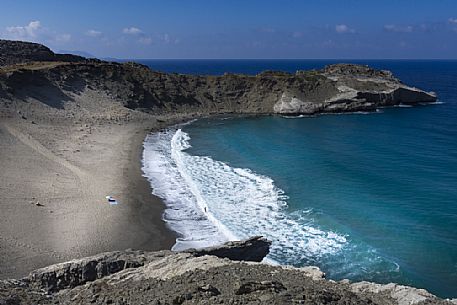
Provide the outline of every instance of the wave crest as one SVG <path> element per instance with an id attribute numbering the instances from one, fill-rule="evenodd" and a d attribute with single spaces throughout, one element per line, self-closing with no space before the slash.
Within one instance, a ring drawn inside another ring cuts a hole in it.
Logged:
<path id="1" fill-rule="evenodd" d="M 173 249 L 178 250 L 194 247 L 212 246 L 230 240 L 236 240 L 255 235 L 265 236 L 273 242 L 269 256 L 273 261 L 280 257 L 282 263 L 291 264 L 310 259 L 315 260 L 324 255 L 334 253 L 342 249 L 347 242 L 345 236 L 329 231 L 322 230 L 313 223 L 311 210 L 299 213 L 287 213 L 287 197 L 282 190 L 275 185 L 272 179 L 244 168 L 234 168 L 223 162 L 218 161 L 206 156 L 195 156 L 188 154 L 185 150 L 191 147 L 189 135 L 180 129 L 171 129 L 166 131 L 149 135 L 144 142 L 143 163 L 143 170 L 153 189 L 154 194 L 164 199 L 167 207 L 164 214 L 164 220 L 180 235 Z"/>

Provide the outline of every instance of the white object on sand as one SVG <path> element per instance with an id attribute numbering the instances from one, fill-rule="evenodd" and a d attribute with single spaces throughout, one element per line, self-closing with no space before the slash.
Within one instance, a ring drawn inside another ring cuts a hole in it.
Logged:
<path id="1" fill-rule="evenodd" d="M 107 199 L 109 204 L 112 205 L 117 205 L 118 203 L 116 199 L 111 196 L 106 196 L 105 198 Z"/>

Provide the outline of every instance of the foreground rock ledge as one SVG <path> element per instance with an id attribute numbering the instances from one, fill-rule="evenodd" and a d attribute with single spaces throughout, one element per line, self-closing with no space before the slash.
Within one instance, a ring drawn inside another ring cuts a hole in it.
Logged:
<path id="1" fill-rule="evenodd" d="M 198 250 L 194 249 L 184 252 L 161 251 L 157 252 L 149 252 L 129 250 L 104 253 L 94 256 L 54 265 L 34 271 L 28 277 L 18 280 L 8 280 L 0 281 L 0 304 L 402 304 L 457 304 L 457 300 L 442 300 L 424 290 L 393 284 L 382 285 L 367 282 L 351 283 L 347 281 L 337 282 L 325 279 L 325 275 L 316 267 L 297 268 L 280 266 L 273 266 L 248 260 L 258 260 L 268 254 L 270 242 L 261 237 L 254 237 L 244 241 L 228 243 L 222 246 Z"/>

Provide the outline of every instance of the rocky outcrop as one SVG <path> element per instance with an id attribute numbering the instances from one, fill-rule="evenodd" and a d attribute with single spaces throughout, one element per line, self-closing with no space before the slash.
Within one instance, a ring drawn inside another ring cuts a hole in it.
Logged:
<path id="1" fill-rule="evenodd" d="M 46 47 L 40 44 L 36 43 L 17 41 L 4 40 L 0 39 L 0 67 L 3 66 L 33 62 L 47 61 L 52 62 L 56 61 L 69 62 L 83 62 L 87 60 L 83 57 L 69 54 L 56 54 Z"/>
<path id="2" fill-rule="evenodd" d="M 166 251 L 154 253 L 139 251 L 132 251 L 128 250 L 123 252 L 118 251 L 106 253 L 102 253 L 95 256 L 74 260 L 67 262 L 54 265 L 33 271 L 24 281 L 28 283 L 33 287 L 44 290 L 48 292 L 56 292 L 63 289 L 71 288 L 82 285 L 88 282 L 96 280 L 129 268 L 137 268 L 157 259 L 172 254 Z"/>
<path id="3" fill-rule="evenodd" d="M 430 103 L 436 101 L 436 94 L 404 85 L 388 71 L 375 70 L 366 66 L 347 64 L 331 65 L 321 70 L 301 71 L 294 73 L 267 71 L 254 76 L 233 74 L 226 74 L 222 76 L 198 76 L 156 72 L 145 66 L 133 63 L 118 64 L 94 60 L 81 60 L 77 57 L 64 58 L 60 55 L 54 54 L 44 46 L 33 44 L 14 56 L 9 53 L 18 48 L 17 44 L 29 44 L 25 43 L 1 41 L 0 48 L 8 50 L 0 63 L 9 65 L 0 69 L 0 99 L 5 101 L 12 100 L 27 101 L 31 99 L 44 102 L 48 100 L 54 100 L 51 106 L 62 110 L 71 99 L 71 95 L 90 90 L 101 92 L 122 103 L 126 108 L 158 115 L 179 114 L 193 114 L 197 116 L 216 114 L 272 114 L 291 115 L 363 111 L 372 111 L 380 107 L 408 104 Z M 18 62 L 26 62 L 36 60 L 30 64 L 14 66 L 10 64 Z"/>
<path id="4" fill-rule="evenodd" d="M 328 66 L 324 68 L 323 72 L 327 75 L 344 75 L 352 77 L 365 77 L 372 78 L 385 79 L 393 81 L 397 81 L 391 72 L 386 70 L 376 70 L 368 66 L 363 65 L 349 64 L 334 64 Z"/>
<path id="5" fill-rule="evenodd" d="M 215 114 L 272 114 L 291 115 L 362 111 L 372 111 L 379 107 L 435 102 L 437 95 L 404 85 L 389 72 L 358 65 L 331 65 L 322 70 L 302 71 L 291 73 L 267 71 L 254 76 L 228 74 L 221 76 L 198 76 L 162 73 L 134 63 L 119 64 L 55 54 L 46 47 L 36 44 L 0 40 L 0 115 L 20 115 L 23 119 L 42 116 L 75 120 L 81 112 L 86 116 L 99 115 L 102 120 L 114 118 L 115 114 L 109 111 L 102 116 L 96 102 L 98 97 L 118 105 L 123 119 L 128 120 L 131 111 L 150 119 L 157 115 L 168 119 L 174 116 L 197 117 Z M 117 251 L 55 265 L 34 271 L 25 279 L 0 281 L 0 304 L 85 304 L 89 303 L 102 304 L 221 304 L 370 304 L 450 304 L 422 290 L 393 284 L 386 285 L 327 281 L 317 267 L 296 268 L 266 265 L 258 263 L 268 252 L 270 243 L 264 239 L 257 237 L 241 242 L 233 242 L 221 247 L 195 250 L 179 253 L 170 252 Z M 87 103 L 78 102 L 75 97 L 91 96 Z"/>
<path id="6" fill-rule="evenodd" d="M 185 251 L 197 257 L 207 255 L 216 256 L 220 258 L 227 258 L 231 260 L 240 261 L 249 261 L 260 262 L 266 257 L 269 252 L 269 247 L 271 246 L 271 242 L 264 238 L 260 236 L 256 236 L 246 240 L 229 242 L 221 246 L 199 249 L 189 249 Z"/>
<path id="7" fill-rule="evenodd" d="M 350 285 L 352 291 L 358 294 L 365 293 L 369 293 L 373 294 L 384 295 L 393 299 L 400 305 L 406 305 L 417 304 L 422 302 L 426 302 L 435 298 L 432 294 L 423 289 L 419 289 L 411 287 L 391 283 L 383 285 L 364 281 L 362 282 L 354 283 Z"/>
<path id="8" fill-rule="evenodd" d="M 122 102 L 126 108 L 162 115 L 167 113 L 226 114 L 269 114 L 273 113 L 291 115 L 358 111 L 372 111 L 379 107 L 407 104 L 428 103 L 436 101 L 436 95 L 401 84 L 398 80 L 386 79 L 358 78 L 351 76 L 327 74 L 322 71 L 307 74 L 302 72 L 294 74 L 284 73 L 263 73 L 256 76 L 240 75 L 208 76 L 200 76 L 169 74 L 152 71 L 148 68 L 137 64 L 90 63 L 65 64 L 39 69 L 20 69 L 0 74 L 0 83 L 5 97 L 26 99 L 31 98 L 39 99 L 36 93 L 36 86 L 43 90 L 47 88 L 59 96 L 63 103 L 67 100 L 68 92 L 77 94 L 83 90 L 92 89 L 103 92 Z"/>
<path id="9" fill-rule="evenodd" d="M 403 104 L 409 104 L 432 103 L 436 101 L 436 95 L 432 92 L 426 92 L 416 88 L 407 86 L 394 77 L 390 71 L 380 70 L 375 70 L 367 66 L 348 64 L 336 64 L 325 67 L 323 70 L 314 72 L 322 75 L 333 82 L 335 90 L 331 96 L 319 101 L 313 100 L 302 94 L 291 94 L 285 91 L 274 107 L 274 112 L 287 115 L 325 113 L 333 113 L 363 111 L 372 111 L 380 107 L 393 106 Z M 297 73 L 298 75 L 306 73 L 302 71 Z"/>
<path id="10" fill-rule="evenodd" d="M 33 286 L 39 289 L 43 289 L 49 292 L 56 292 L 63 289 L 72 288 L 119 272 L 125 269 L 137 268 L 149 264 L 160 262 L 164 260 L 169 260 L 168 256 L 174 254 L 170 251 L 149 252 L 139 251 L 127 250 L 99 254 L 94 256 L 70 261 L 54 265 L 33 271 L 25 280 Z M 183 254 L 182 258 L 199 257 L 207 255 L 216 256 L 220 258 L 227 258 L 236 261 L 253 261 L 260 262 L 269 253 L 269 249 L 271 242 L 262 237 L 254 237 L 246 240 L 230 242 L 220 246 L 200 249 L 192 249 L 186 250 L 186 254 Z M 182 265 L 179 272 L 184 272 L 185 268 Z"/>
<path id="11" fill-rule="evenodd" d="M 220 247 L 184 252 L 173 252 L 169 251 L 149 252 L 131 250 L 111 252 L 48 267 L 34 271 L 25 279 L 0 281 L 0 304 L 193 304 L 401 304 L 451 304 L 450 301 L 442 300 L 423 290 L 392 284 L 382 285 L 365 282 L 351 283 L 347 281 L 337 282 L 325 280 L 324 275 L 317 267 L 298 268 L 279 266 L 273 266 L 256 262 L 245 262 L 242 248 L 253 250 L 268 248 L 269 243 L 258 237 L 245 241 L 228 243 Z M 240 261 L 229 260 L 225 256 L 244 259 Z M 206 255 L 213 252 L 219 256 Z"/>

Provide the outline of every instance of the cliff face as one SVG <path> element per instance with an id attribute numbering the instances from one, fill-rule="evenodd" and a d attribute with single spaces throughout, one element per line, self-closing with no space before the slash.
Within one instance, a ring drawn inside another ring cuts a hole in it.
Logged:
<path id="1" fill-rule="evenodd" d="M 274 112 L 284 114 L 307 114 L 339 112 L 366 111 L 372 111 L 379 107 L 392 106 L 402 104 L 409 104 L 428 103 L 436 101 L 436 94 L 429 92 L 425 92 L 419 89 L 407 86 L 403 84 L 388 71 L 380 71 L 364 66 L 348 64 L 336 64 L 328 66 L 322 70 L 314 72 L 320 76 L 325 77 L 331 90 L 318 86 L 317 91 L 332 92 L 326 96 L 323 94 L 316 99 L 311 98 L 307 92 L 296 91 L 292 94 L 293 90 L 288 90 L 283 93 L 280 100 L 274 106 Z M 308 72 L 297 72 L 297 76 Z"/>
<path id="2" fill-rule="evenodd" d="M 255 262 L 264 257 L 268 252 L 269 242 L 262 238 L 256 237 L 246 241 L 231 243 L 215 248 L 176 253 L 169 251 L 149 252 L 128 250 L 100 254 L 95 256 L 55 265 L 34 271 L 25 279 L 0 281 L 0 304 L 178 304 L 398 304 L 402 305 L 417 304 L 445 304 L 452 305 L 451 301 L 440 300 L 424 290 L 393 284 L 382 285 L 365 282 L 353 283 L 346 281 L 337 282 L 325 280 L 325 274 L 315 267 L 295 268 L 275 266 L 252 262 L 252 253 L 256 253 Z"/>
<path id="3" fill-rule="evenodd" d="M 291 115 L 373 110 L 378 107 L 405 104 L 427 103 L 436 101 L 436 95 L 404 85 L 388 71 L 377 71 L 365 66 L 351 65 L 332 65 L 322 70 L 291 73 L 267 71 L 254 76 L 229 74 L 222 76 L 195 76 L 155 72 L 144 66 L 131 63 L 121 64 L 90 60 L 71 55 L 57 55 L 42 45 L 0 40 L 0 116 L 18 116 L 24 119 L 42 117 L 49 121 L 58 118 L 71 121 L 84 120 L 108 120 L 117 122 L 121 119 L 151 120 L 156 116 L 163 116 L 169 124 L 171 116 L 200 116 L 214 114 L 272 114 Z M 387 285 L 327 281 L 322 279 L 324 274 L 314 267 L 297 269 L 253 263 L 267 255 L 269 243 L 261 239 L 253 239 L 247 242 L 231 244 L 217 249 L 194 250 L 184 253 L 131 251 L 106 253 L 37 270 L 24 279 L 0 281 L 0 304 L 85 304 L 89 302 L 97 304 L 184 304 L 284 304 L 414 304 L 420 302 L 427 304 L 447 304 L 425 291 L 393 284 Z"/>
<path id="4" fill-rule="evenodd" d="M 108 94 L 128 108 L 155 114 L 192 113 L 199 115 L 230 113 L 273 114 L 293 115 L 361 111 L 371 111 L 379 107 L 407 104 L 436 102 L 437 95 L 404 85 L 388 71 L 377 71 L 365 66 L 344 64 L 332 65 L 322 70 L 300 71 L 293 74 L 281 72 L 266 71 L 255 76 L 228 74 L 221 76 L 198 76 L 163 73 L 152 71 L 147 67 L 132 63 L 121 64 L 98 61 L 86 61 L 80 57 L 69 55 L 68 59 L 53 53 L 44 46 L 32 44 L 26 49 L 22 44 L 22 51 L 13 56 L 10 51 L 18 48 L 15 42 L 0 41 L 0 50 L 7 51 L 0 61 L 0 98 L 10 99 L 20 99 L 35 98 L 37 86 L 42 92 L 46 90 L 57 93 L 64 102 L 67 93 L 79 93 L 87 89 L 91 89 Z M 17 62 L 26 63 L 21 65 L 10 65 Z"/>
<path id="5" fill-rule="evenodd" d="M 20 64 L 39 61 L 51 61 L 74 62 L 82 62 L 87 60 L 83 57 L 69 54 L 56 54 L 46 47 L 40 44 L 28 42 L 4 40 L 0 39 L 0 67 L 9 65 Z"/>

